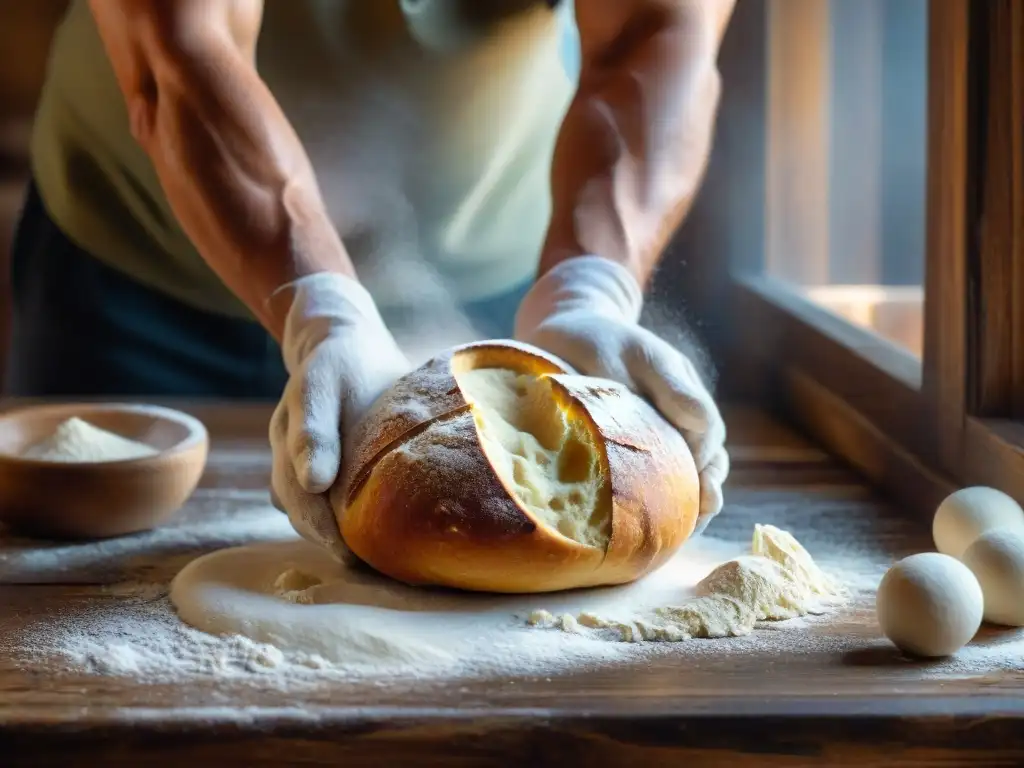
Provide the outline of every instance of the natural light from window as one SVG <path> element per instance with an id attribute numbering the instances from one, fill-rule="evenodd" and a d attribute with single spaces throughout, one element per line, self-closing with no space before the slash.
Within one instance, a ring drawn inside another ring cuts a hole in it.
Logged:
<path id="1" fill-rule="evenodd" d="M 920 357 L 923 340 L 923 274 L 925 239 L 927 66 L 927 0 L 783 0 L 770 3 L 766 269 L 769 275 L 795 286 L 811 300 Z"/>

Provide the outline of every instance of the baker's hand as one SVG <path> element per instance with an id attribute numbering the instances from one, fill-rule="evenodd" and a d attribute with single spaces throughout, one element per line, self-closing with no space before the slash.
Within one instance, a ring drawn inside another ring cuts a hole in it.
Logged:
<path id="1" fill-rule="evenodd" d="M 281 346 L 289 379 L 270 423 L 270 440 L 273 456 L 271 485 L 274 504 L 287 513 L 293 528 L 306 539 L 324 547 L 342 561 L 351 561 L 351 554 L 342 539 L 327 493 L 339 475 L 345 435 L 379 396 L 411 367 L 386 327 L 370 294 L 355 280 L 340 274 L 318 273 L 300 279 L 280 289 L 293 291 L 293 300 L 287 316 Z"/>
<path id="2" fill-rule="evenodd" d="M 638 324 L 644 298 L 641 287 L 627 269 L 616 262 L 594 255 L 565 259 L 542 276 L 525 296 L 516 315 L 515 338 L 546 350 L 567 362 L 581 374 L 615 380 L 648 399 L 682 434 L 692 452 L 700 479 L 701 496 L 697 532 L 701 532 L 722 507 L 722 485 L 729 472 L 729 457 L 725 449 L 726 428 L 715 403 L 692 361 L 664 340 Z"/>

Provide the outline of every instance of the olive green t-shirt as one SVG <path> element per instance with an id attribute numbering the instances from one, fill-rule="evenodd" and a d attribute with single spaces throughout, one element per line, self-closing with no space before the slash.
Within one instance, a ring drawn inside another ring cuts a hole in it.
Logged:
<path id="1" fill-rule="evenodd" d="M 504 292 L 529 279 L 535 270 L 550 211 L 549 170 L 557 131 L 575 87 L 560 57 L 565 12 L 533 0 L 267 0 L 257 51 L 257 68 L 307 148 L 328 206 L 361 277 L 383 309 L 409 301 L 410 286 L 435 280 L 457 301 L 474 301 Z M 32 168 L 43 202 L 55 222 L 71 240 L 99 260 L 177 299 L 210 311 L 249 317 L 249 313 L 206 265 L 175 219 L 150 161 L 131 136 L 125 105 L 85 0 L 74 0 L 56 34 L 32 139 Z"/>

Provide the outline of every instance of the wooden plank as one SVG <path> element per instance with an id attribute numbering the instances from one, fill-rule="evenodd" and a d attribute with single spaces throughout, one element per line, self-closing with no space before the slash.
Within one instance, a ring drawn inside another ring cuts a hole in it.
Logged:
<path id="1" fill-rule="evenodd" d="M 906 450 L 896 443 L 886 431 L 873 424 L 844 401 L 800 371 L 790 370 L 784 374 L 784 407 L 795 423 L 800 425 L 821 444 L 853 465 L 870 483 L 901 503 L 903 510 L 929 523 L 940 501 L 958 488 L 951 480 L 937 475 Z"/>
<path id="2" fill-rule="evenodd" d="M 957 688 L 986 695 L 996 691 L 938 674 L 921 674 L 923 666 L 905 663 L 879 640 L 871 609 L 871 595 L 856 589 L 856 600 L 831 622 L 809 626 L 798 652 L 792 652 L 793 634 L 767 633 L 762 649 L 739 655 L 725 644 L 701 650 L 698 665 L 683 648 L 636 661 L 538 677 L 525 673 L 504 679 L 408 680 L 381 686 L 374 680 L 335 681 L 301 689 L 301 703 L 308 717 L 335 719 L 340 725 L 363 709 L 395 708 L 436 715 L 444 709 L 460 717 L 469 712 L 546 710 L 551 718 L 601 714 L 637 717 L 637 724 L 656 713 L 674 713 L 681 721 L 707 708 L 731 702 L 736 712 L 767 713 L 779 698 L 800 700 L 875 697 L 883 704 L 892 697 L 934 696 Z M 41 728 L 62 723 L 98 727 L 119 722 L 183 723 L 196 732 L 237 721 L 242 714 L 233 705 L 269 710 L 294 704 L 299 689 L 203 673 L 176 683 L 155 683 L 128 677 L 75 673 L 42 677 L 27 665 L 40 651 L 34 646 L 28 658 L 16 639 L 24 634 L 58 627 L 69 615 L 104 615 L 110 605 L 122 603 L 131 592 L 83 584 L 0 588 L 0 624 L 6 647 L 0 661 L 0 726 Z M 859 567 L 880 573 L 891 559 L 928 547 L 927 528 L 894 513 L 879 498 L 847 477 L 844 482 L 786 487 L 730 488 L 727 509 L 709 531 L 724 541 L 746 542 L 754 522 L 773 522 L 803 537 L 816 530 L 814 552 L 823 563 L 855 554 Z M 169 561 L 153 555 L 150 578 L 165 583 L 173 574 Z M 198 550 L 218 548 L 230 542 L 197 536 Z"/>
<path id="3" fill-rule="evenodd" d="M 180 522 L 194 531 L 185 549 L 143 548 L 127 559 L 110 554 L 108 562 L 85 563 L 80 584 L 0 585 L 0 749 L 5 765 L 141 764 L 173 765 L 189 760 L 260 766 L 290 762 L 396 765 L 522 764 L 527 765 L 677 763 L 750 765 L 873 765 L 885 756 L 892 765 L 916 766 L 967 760 L 973 765 L 1009 765 L 1023 759 L 1024 665 L 975 673 L 940 663 L 908 662 L 881 639 L 873 617 L 871 589 L 859 581 L 852 602 L 827 621 L 812 622 L 797 632 L 766 632 L 752 651 L 738 654 L 725 644 L 704 646 L 697 658 L 678 645 L 630 661 L 540 676 L 525 671 L 496 679 L 402 679 L 383 684 L 371 679 L 335 679 L 299 688 L 207 672 L 163 681 L 39 665 L 44 649 L 18 639 L 51 635 L 76 616 L 102 617 L 140 590 L 148 601 L 152 587 L 166 584 L 185 557 L 247 539 L 255 531 L 243 523 L 228 537 L 202 529 L 203 522 L 219 515 L 260 518 L 251 505 L 265 504 L 254 481 L 253 467 L 266 467 L 267 447 L 259 425 L 267 411 L 219 406 L 189 407 L 216 436 L 212 462 L 218 471 Z M 727 542 L 747 542 L 753 522 L 774 522 L 813 544 L 822 563 L 854 561 L 863 573 L 880 574 L 893 559 L 930 547 L 928 526 L 891 507 L 813 445 L 759 411 L 724 407 L 737 468 L 728 485 L 727 507 L 708 533 Z M 998 648 L 1007 634 L 985 630 L 975 642 Z M 248 479 L 232 487 L 231 472 Z"/>
<path id="4" fill-rule="evenodd" d="M 850 323 L 840 316 L 801 296 L 793 289 L 768 277 L 736 277 L 731 303 L 737 316 L 743 318 L 743 326 L 737 329 L 742 336 L 735 349 L 734 357 L 742 358 L 749 375 L 760 373 L 766 378 L 758 387 L 764 397 L 772 396 L 776 382 L 771 381 L 782 370 L 799 369 L 845 401 L 875 425 L 880 426 L 902 446 L 921 455 L 928 449 L 919 423 L 923 400 L 920 389 L 921 362 L 906 350 Z"/>
<path id="5" fill-rule="evenodd" d="M 1007 418 L 1024 416 L 1024 270 L 1024 90 L 1024 7 L 1014 0 L 991 0 L 973 5 L 972 21 L 978 55 L 985 58 L 979 68 L 977 101 L 983 122 L 978 128 L 981 149 L 978 157 L 981 193 L 976 250 L 970 254 L 970 269 L 976 276 L 974 305 L 978 310 L 971 315 L 971 343 L 976 352 L 970 414 L 984 417 Z"/>
<path id="6" fill-rule="evenodd" d="M 462 716 L 367 711 L 348 718 L 276 718 L 265 731 L 263 722 L 226 725 L 197 736 L 175 725 L 115 726 L 53 737 L 52 729 L 0 733 L 6 765 L 92 765 L 94 759 L 112 767 L 137 765 L 176 766 L 187 764 L 274 766 L 289 764 L 363 766 L 635 766 L 714 766 L 726 763 L 737 768 L 768 768 L 793 765 L 838 768 L 885 765 L 903 768 L 944 765 L 1013 766 L 1024 760 L 1018 719 L 1011 715 L 961 713 L 934 702 L 935 714 L 925 720 L 891 715 L 888 711 L 853 719 L 832 712 L 836 707 L 827 701 L 793 702 L 779 701 L 771 714 L 724 714 L 712 706 L 683 721 L 672 713 L 656 713 L 639 725 L 630 718 L 591 714 L 569 718 L 552 717 L 551 711 L 469 712 Z M 865 712 L 878 704 L 867 700 L 861 704 Z"/>
<path id="7" fill-rule="evenodd" d="M 1024 504 L 1024 425 L 1018 421 L 970 418 L 966 421 L 964 463 L 962 481 L 963 485 L 986 485 L 1000 489 L 1017 499 L 1019 503 Z"/>
<path id="8" fill-rule="evenodd" d="M 1010 173 L 1013 179 L 1013 206 L 1011 220 L 1014 271 L 1012 275 L 1013 293 L 1010 298 L 1012 326 L 1015 330 L 1014 342 L 1011 352 L 1012 397 L 1010 415 L 1017 419 L 1024 418 L 1024 5 L 1018 2 L 1003 5 L 1010 42 L 1009 60 L 1008 109 L 1014 124 Z"/>
<path id="9" fill-rule="evenodd" d="M 920 421 L 920 431 L 927 436 L 921 455 L 936 466 L 954 474 L 959 470 L 966 399 L 967 342 L 966 337 L 967 299 L 968 198 L 971 181 L 971 160 L 968 155 L 969 75 L 969 0 L 931 0 L 929 5 L 928 120 L 928 168 L 923 391 L 925 395 L 927 416 Z"/>

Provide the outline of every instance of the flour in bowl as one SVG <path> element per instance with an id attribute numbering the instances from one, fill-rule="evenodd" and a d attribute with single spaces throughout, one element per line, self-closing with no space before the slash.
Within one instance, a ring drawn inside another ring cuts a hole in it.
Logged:
<path id="1" fill-rule="evenodd" d="M 52 462 L 75 463 L 112 462 L 154 456 L 159 452 L 150 445 L 129 439 L 95 426 L 79 417 L 72 417 L 59 424 L 52 434 L 30 446 L 20 455 L 24 458 Z"/>

